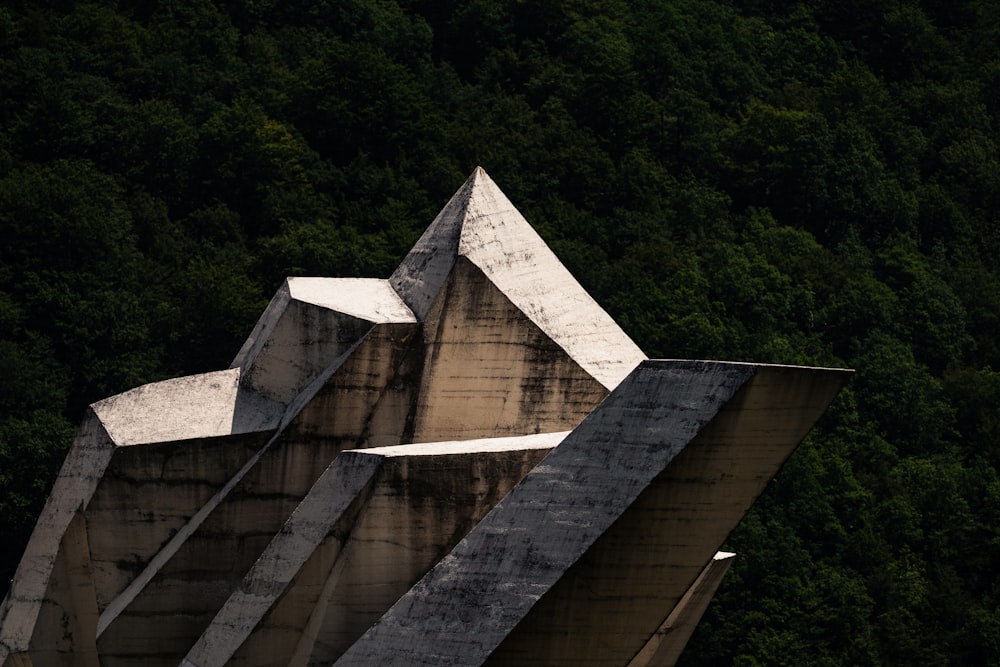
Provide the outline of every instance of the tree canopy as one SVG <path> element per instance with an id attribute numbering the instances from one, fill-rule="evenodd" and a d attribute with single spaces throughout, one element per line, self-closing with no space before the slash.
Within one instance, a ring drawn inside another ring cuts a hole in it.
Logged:
<path id="1" fill-rule="evenodd" d="M 1000 658 L 1000 324 L 1000 13 L 983 0 L 759 1 L 425 0 L 180 0 L 152 3 L 17 1 L 0 4 L 0 371 L 0 541 L 0 581 L 8 582 L 86 405 L 144 382 L 226 366 L 285 275 L 387 276 L 444 202 L 478 163 L 491 174 L 579 280 L 651 357 L 728 359 L 857 368 L 856 377 L 729 540 L 739 557 L 683 658 L 684 665 L 781 665 L 996 664 Z"/>

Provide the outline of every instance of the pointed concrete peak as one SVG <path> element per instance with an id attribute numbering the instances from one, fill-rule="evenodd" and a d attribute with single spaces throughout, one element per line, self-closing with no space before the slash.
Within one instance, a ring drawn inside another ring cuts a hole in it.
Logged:
<path id="1" fill-rule="evenodd" d="M 465 257 L 477 267 L 528 317 L 596 379 L 611 390 L 646 356 L 577 282 L 482 167 L 477 167 L 431 224 L 390 279 L 390 283 L 419 320 L 423 320 L 459 256 Z"/>
<path id="2" fill-rule="evenodd" d="M 457 256 L 466 254 L 462 251 L 462 240 L 474 228 L 517 212 L 511 203 L 492 180 L 482 167 L 477 166 L 472 173 L 437 216 L 389 279 L 391 285 L 419 320 L 423 319 L 451 270 Z M 535 233 L 524 223 L 530 233 Z"/>

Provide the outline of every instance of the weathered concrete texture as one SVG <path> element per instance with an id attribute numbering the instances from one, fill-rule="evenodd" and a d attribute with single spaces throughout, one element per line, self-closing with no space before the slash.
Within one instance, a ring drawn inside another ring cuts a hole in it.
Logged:
<path id="1" fill-rule="evenodd" d="M 246 463 L 266 444 L 271 433 L 265 432 L 217 438 L 151 444 L 117 450 L 96 492 L 86 508 L 91 560 L 98 606 L 103 611 L 117 598 L 173 536 L 177 534 Z"/>
<path id="2" fill-rule="evenodd" d="M 316 589 L 322 590 L 324 578 L 336 562 L 344 539 L 350 532 L 358 511 L 367 502 L 371 481 L 381 464 L 380 457 L 345 454 L 337 458 L 319 479 L 241 582 L 188 653 L 182 664 L 204 667 L 225 664 L 259 626 L 263 618 L 286 594 L 289 587 L 311 557 L 320 560 L 304 572 L 318 579 L 312 583 L 313 594 L 287 611 L 282 621 L 286 633 L 302 632 L 318 600 Z M 264 649 L 272 647 L 286 658 L 294 652 L 296 641 L 275 641 L 272 631 Z M 324 558 L 326 549 L 316 550 L 332 531 L 333 556 Z M 277 663 L 267 650 L 266 658 Z"/>
<path id="3" fill-rule="evenodd" d="M 643 362 L 644 355 L 575 281 L 484 172 L 478 168 L 435 220 L 390 279 L 289 278 L 279 289 L 228 370 L 146 385 L 93 405 L 74 442 L 0 610 L 0 665 L 193 665 L 366 664 L 619 664 L 676 654 L 721 575 L 708 561 L 840 385 L 843 372 L 711 362 Z"/>
<path id="4" fill-rule="evenodd" d="M 172 532 L 199 509 L 204 499 L 225 480 L 227 468 L 236 467 L 249 454 L 243 446 L 211 450 L 207 456 L 197 456 L 208 440 L 227 437 L 258 444 L 277 424 L 284 407 L 239 387 L 239 370 L 231 370 L 146 385 L 95 404 L 81 428 L 39 520 L 0 613 L 0 665 L 8 652 L 27 651 L 30 646 L 45 647 L 31 653 L 35 662 L 77 659 L 86 654 L 96 637 L 97 615 L 135 574 L 130 571 L 152 555 Z M 184 440 L 185 458 L 196 457 L 207 467 L 178 470 L 171 465 L 171 446 L 158 440 Z M 182 479 L 186 493 L 164 504 L 161 493 L 177 486 L 171 476 Z"/>
<path id="5" fill-rule="evenodd" d="M 627 667 L 673 667 L 676 663 L 718 588 L 724 576 L 734 561 L 736 554 L 729 552 L 718 552 L 698 577 L 654 634 L 630 662 Z"/>
<path id="6" fill-rule="evenodd" d="M 447 280 L 457 259 L 464 258 L 479 269 L 513 305 L 608 390 L 612 389 L 646 356 L 577 282 L 486 173 L 479 167 L 440 213 L 389 280 L 420 320 L 425 317 Z"/>
<path id="7" fill-rule="evenodd" d="M 771 459 L 756 452 L 740 457 L 740 444 L 758 440 L 764 431 L 778 441 L 779 465 L 799 441 L 785 442 L 788 433 L 802 437 L 841 386 L 846 373 L 711 362 L 644 362 L 443 560 L 346 653 L 337 665 L 386 664 L 535 664 L 626 664 L 643 646 L 722 542 L 721 525 L 734 526 L 761 489 L 759 459 Z M 671 526 L 650 521 L 655 512 L 670 514 L 670 504 L 648 505 L 660 492 L 645 489 L 688 449 L 695 449 L 700 432 L 710 447 L 723 447 L 725 462 L 716 466 L 745 479 L 714 508 L 710 492 L 700 494 L 684 517 L 685 533 L 675 534 Z M 672 551 L 650 548 L 661 540 L 714 544 L 706 551 L 702 545 L 694 571 L 687 575 L 685 557 L 678 564 Z M 808 378 L 783 388 L 768 383 L 777 376 Z M 792 402 L 770 411 L 768 400 L 780 395 Z M 740 408 L 760 405 L 760 412 L 744 419 Z M 697 528 L 704 516 L 710 526 L 702 536 Z M 788 423 L 761 428 L 772 419 Z M 737 418 L 721 415 L 726 406 Z M 622 612 L 629 620 L 620 619 L 609 611 Z"/>
<path id="8" fill-rule="evenodd" d="M 60 575 L 55 572 L 66 559 L 65 552 L 79 550 L 71 526 L 96 489 L 114 452 L 114 444 L 92 410 L 83 422 L 35 528 L 0 611 L 0 664 L 8 665 L 8 655 L 15 656 L 34 650 L 39 658 L 65 645 L 58 633 L 64 628 L 70 642 L 80 626 L 71 620 L 78 616 L 75 608 L 61 610 L 61 616 L 67 619 L 66 623 L 42 625 L 40 616 L 43 606 L 50 603 L 65 604 L 58 592 Z M 85 647 L 90 638 L 81 638 Z M 37 632 L 38 640 L 32 641 Z M 21 655 L 18 660 L 28 659 Z"/>
<path id="9" fill-rule="evenodd" d="M 275 430 L 285 406 L 241 387 L 240 369 L 231 369 L 148 384 L 96 403 L 91 406 L 118 447 L 150 443 L 176 441 Z"/>
<path id="10" fill-rule="evenodd" d="M 567 434 L 554 434 L 359 450 L 341 455 L 320 478 L 188 654 L 186 665 L 263 665 L 287 663 L 289 656 L 299 656 L 289 664 L 325 664 L 335 659 L 466 533 L 518 480 Z"/>
<path id="11" fill-rule="evenodd" d="M 426 348 L 414 423 L 413 441 L 420 442 L 558 431 L 574 428 L 609 392 L 521 311 L 473 264 L 460 256 L 456 261 L 426 315 L 423 329 Z"/>
<path id="12" fill-rule="evenodd" d="M 394 366 L 393 341 L 403 340 L 395 349 L 403 349 L 414 324 L 377 324 L 353 347 L 351 355 L 343 355 L 315 384 L 341 400 L 326 406 L 318 395 L 238 471 L 217 494 L 174 536 L 133 580 L 132 588 L 121 595 L 122 605 L 107 611 L 99 629 L 98 645 L 104 665 L 151 664 L 177 664 L 204 629 L 307 492 L 339 452 L 362 444 L 377 400 L 390 382 Z M 154 644 L 157 655 L 148 655 Z"/>
<path id="13" fill-rule="evenodd" d="M 442 448 L 439 452 L 423 449 L 412 455 L 395 448 L 385 448 L 386 461 L 368 504 L 356 523 L 342 555 L 343 565 L 317 628 L 317 637 L 309 657 L 309 664 L 329 664 L 336 659 L 462 538 L 565 435 L 556 433 L 510 439 L 505 448 L 474 441 L 452 451 Z M 253 646 L 243 655 L 254 655 Z"/>
<path id="14" fill-rule="evenodd" d="M 293 404 L 282 432 L 283 446 L 303 445 L 314 451 L 323 448 L 335 453 L 340 450 L 377 445 L 386 441 L 396 444 L 402 440 L 412 420 L 413 402 L 418 388 L 406 369 L 414 356 L 420 353 L 420 334 L 418 325 L 409 323 L 384 323 L 376 325 L 353 347 L 318 377 L 300 396 L 301 406 Z M 313 472 L 308 473 L 310 486 L 331 461 L 332 456 Z"/>

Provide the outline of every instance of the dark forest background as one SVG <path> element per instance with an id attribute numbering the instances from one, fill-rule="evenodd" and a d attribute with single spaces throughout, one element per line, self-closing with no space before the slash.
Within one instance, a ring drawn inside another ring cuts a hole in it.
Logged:
<path id="1" fill-rule="evenodd" d="M 726 545 L 740 556 L 684 656 L 684 665 L 983 665 L 1000 663 L 1000 56 L 1000 5 L 990 0 L 808 0 L 804 2 L 679 0 L 436 0 L 65 2 L 0 2 L 0 578 L 5 589 L 86 404 L 145 382 L 226 367 L 285 275 L 386 276 L 476 165 L 482 165 L 584 285 L 651 357 L 724 359 L 857 368 L 855 378 Z"/>

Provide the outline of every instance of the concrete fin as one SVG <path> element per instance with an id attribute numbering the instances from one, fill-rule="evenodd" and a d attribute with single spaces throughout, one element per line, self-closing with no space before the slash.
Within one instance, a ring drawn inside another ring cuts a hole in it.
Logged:
<path id="1" fill-rule="evenodd" d="M 635 657 L 628 663 L 627 667 L 674 667 L 681 654 L 721 583 L 724 576 L 734 562 L 735 554 L 728 552 L 717 552 L 695 581 L 654 634 Z"/>
<path id="2" fill-rule="evenodd" d="M 364 337 L 374 324 L 370 321 L 292 298 L 255 356 L 242 366 L 241 384 L 274 400 L 287 405 L 349 349 Z"/>
<path id="3" fill-rule="evenodd" d="M 158 654 L 166 660 L 173 654 L 175 665 L 204 631 L 227 598 L 316 481 L 341 450 L 358 446 L 373 408 L 370 394 L 382 392 L 395 362 L 390 343 L 398 338 L 403 347 L 417 328 L 414 323 L 373 325 L 368 333 L 311 383 L 309 388 L 291 404 L 278 432 L 174 535 L 124 591 L 106 607 L 100 619 L 98 644 L 105 665 L 131 664 L 142 657 L 155 637 Z M 329 406 L 315 415 L 322 423 L 311 422 L 309 409 L 324 402 L 323 390 L 330 387 L 334 397 L 351 400 Z"/>
<path id="4" fill-rule="evenodd" d="M 756 372 L 754 366 L 703 362 L 644 362 L 575 430 L 513 489 L 459 544 L 346 652 L 336 665 L 411 665 L 482 664 L 536 603 L 628 507 L 643 490 Z"/>
<path id="5" fill-rule="evenodd" d="M 247 339 L 228 368 L 232 369 L 248 367 L 270 337 L 291 299 L 289 286 L 287 279 L 276 292 L 259 318 Z"/>
<path id="6" fill-rule="evenodd" d="M 645 484 L 639 495 L 542 597 L 491 656 L 488 665 L 514 664 L 577 667 L 628 663 L 662 623 L 664 611 L 674 607 L 702 571 L 709 556 L 720 547 L 850 376 L 849 371 L 753 364 L 754 375 L 668 464 Z"/>
<path id="7" fill-rule="evenodd" d="M 80 510 L 87 507 L 112 457 L 115 447 L 97 416 L 90 409 L 83 422 L 36 525 L 0 610 L 0 661 L 7 654 L 26 653 L 33 648 L 32 639 L 42 606 L 50 586 L 57 559 L 64 549 L 64 542 Z"/>
<path id="8" fill-rule="evenodd" d="M 336 657 L 430 567 L 440 554 L 442 544 L 448 549 L 512 486 L 568 433 L 398 446 L 343 452 L 319 479 L 186 657 L 186 665 L 204 667 L 215 665 L 254 665 L 281 662 L 293 654 L 302 665 Z M 349 574 L 344 589 L 340 578 L 345 569 Z M 418 547 L 421 541 L 429 541 L 435 548 Z"/>
<path id="9" fill-rule="evenodd" d="M 382 457 L 354 452 L 347 452 L 337 458 L 317 481 L 249 571 L 237 589 L 229 598 L 186 656 L 184 664 L 202 667 L 226 664 L 283 596 L 288 587 L 336 524 L 349 514 L 356 513 L 365 500 L 371 481 L 382 462 Z M 281 623 L 292 628 L 302 628 L 309 615 L 299 609 L 301 616 L 293 621 L 284 618 Z M 334 557 L 324 569 L 327 575 L 338 559 Z"/>
<path id="10" fill-rule="evenodd" d="M 469 259 L 530 319 L 559 345 L 585 370 L 610 390 L 619 384 L 646 356 L 630 338 L 576 280 L 494 182 L 483 172 L 477 180 L 476 196 L 469 202 L 466 223 L 463 228 L 458 253 Z"/>
<path id="11" fill-rule="evenodd" d="M 239 368 L 166 380 L 144 385 L 96 403 L 92 407 L 117 446 L 127 446 L 275 430 L 285 409 L 283 405 L 241 386 Z"/>
<path id="12" fill-rule="evenodd" d="M 116 448 L 114 455 L 87 509 L 88 532 L 95 586 L 99 609 L 104 610 L 164 546 L 267 441 L 270 434 L 263 432 L 211 438 Z"/>
<path id="13" fill-rule="evenodd" d="M 720 564 L 705 565 L 846 380 L 846 371 L 717 362 L 649 361 L 574 279 L 486 173 L 478 167 L 439 214 L 389 280 L 290 277 L 274 296 L 228 370 L 148 384 L 92 405 L 60 472 L 0 610 L 0 666 L 75 664 L 104 667 L 314 664 L 593 666 L 674 660 L 717 584 Z"/>
<path id="14" fill-rule="evenodd" d="M 423 319 L 451 270 L 458 253 L 459 241 L 470 201 L 475 195 L 477 183 L 486 173 L 478 167 L 438 214 L 397 268 L 389 279 L 390 284 L 419 320 Z"/>
<path id="15" fill-rule="evenodd" d="M 417 388 L 416 381 L 406 376 L 410 371 L 406 367 L 414 355 L 414 348 L 419 349 L 419 327 L 412 323 L 385 323 L 376 325 L 344 356 L 343 360 L 323 373 L 290 407 L 287 422 L 283 427 L 285 440 L 294 443 L 308 440 L 322 442 L 324 447 L 334 446 L 335 450 L 365 447 L 386 440 L 396 443 L 400 442 Z"/>
<path id="16" fill-rule="evenodd" d="M 274 400 L 287 405 L 337 359 L 360 340 L 377 323 L 416 323 L 416 317 L 386 280 L 349 278 L 294 278 L 288 278 L 273 298 L 231 366 L 242 370 L 241 383 Z"/>
<path id="17" fill-rule="evenodd" d="M 293 277 L 286 280 L 292 299 L 319 306 L 373 323 L 417 323 L 417 318 L 392 287 L 388 280 L 359 278 Z"/>
<path id="18" fill-rule="evenodd" d="M 344 544 L 337 540 L 335 542 L 336 554 L 336 562 L 324 581 L 315 604 L 308 615 L 308 619 L 302 626 L 298 626 L 292 630 L 302 629 L 294 649 L 288 659 L 288 667 L 307 667 L 313 654 L 330 606 L 330 602 L 334 595 L 342 576 L 345 564 L 345 559 L 341 557 Z M 324 545 L 320 545 L 319 551 L 323 549 Z M 320 554 L 313 554 L 315 558 Z M 250 647 L 251 651 L 256 648 Z"/>
<path id="19" fill-rule="evenodd" d="M 98 613 L 90 563 L 86 522 L 81 508 L 74 515 L 65 532 L 34 630 L 31 654 L 34 662 L 41 664 L 59 663 L 71 664 L 75 667 L 99 667 L 95 638 Z"/>
<path id="20" fill-rule="evenodd" d="M 353 527 L 341 558 L 343 569 L 322 615 L 308 664 L 331 664 L 474 527 L 519 480 L 530 471 L 566 433 L 471 441 L 463 443 L 436 443 L 364 450 L 386 457 L 366 506 Z"/>

